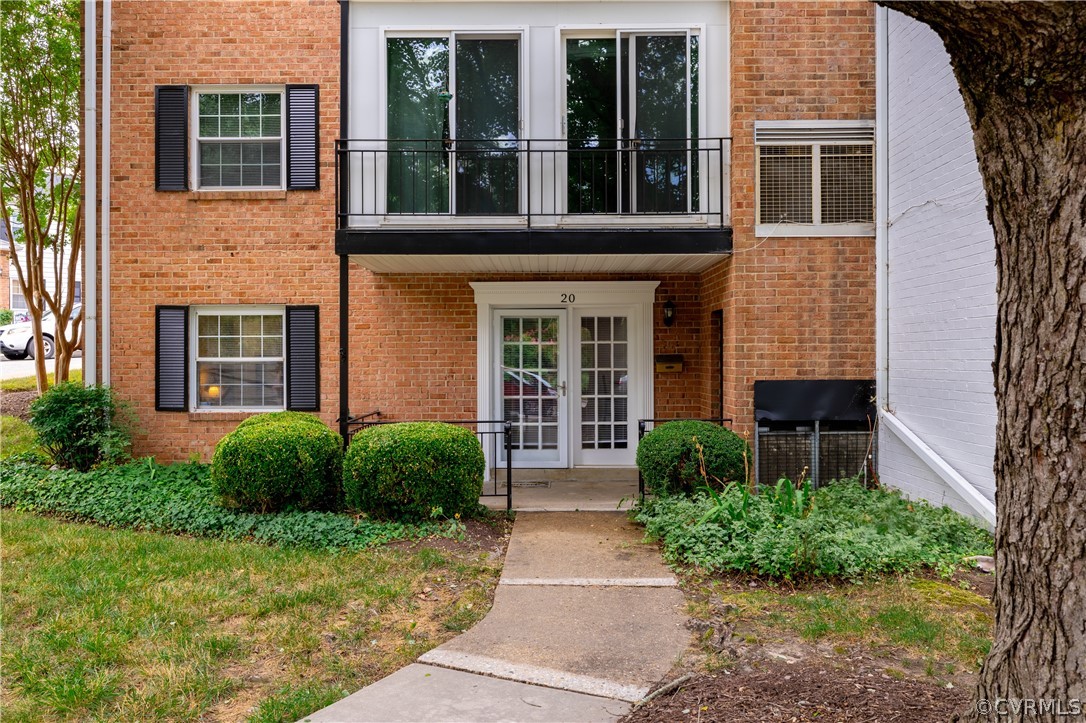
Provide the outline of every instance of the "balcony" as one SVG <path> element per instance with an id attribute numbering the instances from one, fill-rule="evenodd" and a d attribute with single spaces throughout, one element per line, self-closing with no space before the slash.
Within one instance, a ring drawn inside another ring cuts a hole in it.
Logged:
<path id="1" fill-rule="evenodd" d="M 486 139 L 338 140 L 336 144 L 336 251 L 378 272 L 424 271 L 623 272 L 699 271 L 732 251 L 728 205 L 729 138 L 683 138 L 679 139 L 563 140 Z"/>

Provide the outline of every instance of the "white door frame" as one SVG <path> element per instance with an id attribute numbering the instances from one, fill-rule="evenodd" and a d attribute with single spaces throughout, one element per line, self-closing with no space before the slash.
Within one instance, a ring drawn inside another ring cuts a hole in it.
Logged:
<path id="1" fill-rule="evenodd" d="M 654 407 L 652 310 L 659 281 L 515 281 L 511 282 L 469 282 L 475 293 L 477 311 L 477 419 L 484 420 L 494 417 L 496 387 L 492 375 L 495 365 L 496 342 L 493 331 L 494 311 L 498 309 L 575 309 L 588 312 L 594 307 L 638 307 L 640 349 L 631 349 L 631 356 L 638 356 L 636 367 L 644 371 L 637 378 L 638 403 L 629 407 L 630 420 L 651 417 Z M 575 351 L 566 350 L 567 364 Z M 571 465 L 577 455 L 571 453 L 567 455 Z M 488 453 L 488 469 L 495 464 Z M 514 455 L 514 467 L 531 466 L 518 464 Z M 631 401 L 634 396 L 631 386 Z"/>

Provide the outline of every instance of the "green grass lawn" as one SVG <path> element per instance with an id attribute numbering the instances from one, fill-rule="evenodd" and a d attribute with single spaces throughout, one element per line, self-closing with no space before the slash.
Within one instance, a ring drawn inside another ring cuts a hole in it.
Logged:
<path id="1" fill-rule="evenodd" d="M 4 509 L 2 557 L 3 671 L 0 699 L 4 720 L 217 720 L 292 721 L 398 669 L 481 618 L 489 608 L 500 564 L 478 551 L 441 551 L 424 545 L 408 549 L 375 548 L 359 552 L 319 552 L 128 531 L 71 523 Z"/>
<path id="2" fill-rule="evenodd" d="M 745 582 L 721 578 L 688 578 L 685 585 L 689 598 L 688 611 L 695 619 L 719 621 L 734 628 L 739 639 L 751 644 L 764 644 L 789 640 L 815 647 L 829 648 L 836 655 L 847 656 L 859 652 L 886 661 L 886 673 L 895 676 L 908 667 L 920 676 L 944 678 L 958 672 L 972 673 L 977 671 L 991 644 L 995 609 L 989 599 L 968 588 L 968 583 L 908 576 L 873 579 L 854 584 L 820 585 L 805 589 L 760 585 L 752 590 Z M 709 667 L 728 667 L 731 661 L 710 652 Z"/>
<path id="3" fill-rule="evenodd" d="M 0 391 L 8 392 L 27 391 L 35 390 L 37 387 L 36 376 L 31 376 L 9 379 L 0 381 Z M 69 382 L 82 382 L 82 373 L 81 369 L 74 369 L 69 371 Z M 50 387 L 54 384 L 54 373 L 51 372 L 46 375 Z M 53 360 L 47 360 L 47 369 L 51 366 Z"/>
<path id="4" fill-rule="evenodd" d="M 27 422 L 12 416 L 0 416 L 0 459 L 29 451 L 36 448 L 36 434 Z"/>

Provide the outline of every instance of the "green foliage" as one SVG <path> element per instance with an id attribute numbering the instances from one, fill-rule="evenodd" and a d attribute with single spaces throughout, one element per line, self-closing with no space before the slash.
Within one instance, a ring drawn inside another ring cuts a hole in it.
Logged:
<path id="1" fill-rule="evenodd" d="M 950 509 L 904 499 L 896 492 L 867 489 L 853 481 L 834 483 L 811 493 L 809 485 L 797 487 L 786 480 L 760 494 L 750 494 L 743 486 L 733 484 L 718 492 L 702 492 L 692 497 L 668 496 L 646 499 L 635 513 L 635 520 L 645 525 L 648 536 L 662 541 L 669 562 L 694 565 L 709 571 L 736 571 L 789 579 L 819 577 L 856 579 L 868 575 L 958 565 L 964 556 L 992 553 L 992 539 L 989 533 Z"/>
<path id="2" fill-rule="evenodd" d="M 305 509 L 336 509 L 341 505 L 342 438 L 314 416 L 291 412 L 255 416 L 243 421 L 235 430 L 219 441 L 212 461 L 211 480 L 220 498 L 229 504 L 253 511 L 268 512 L 290 508 Z"/>
<path id="3" fill-rule="evenodd" d="M 417 538 L 435 534 L 456 535 L 462 527 L 456 522 L 408 524 L 355 519 L 348 515 L 313 511 L 297 511 L 272 514 L 258 514 L 228 509 L 217 504 L 208 466 L 199 464 L 156 465 L 150 458 L 118 467 L 102 468 L 83 473 L 72 470 L 50 470 L 22 456 L 0 461 L 0 506 L 29 511 L 50 513 L 73 519 L 93 521 L 108 526 L 187 534 L 202 537 L 251 541 L 282 546 L 315 549 L 358 549 L 398 539 Z"/>
<path id="4" fill-rule="evenodd" d="M 6 308 L 2 308 L 0 311 L 0 326 L 9 325 L 14 322 L 14 314 L 13 310 Z"/>
<path id="5" fill-rule="evenodd" d="M 83 167 L 80 162 L 81 94 L 81 48 L 80 3 L 76 0 L 27 0 L 0 3 L 0 36 L 3 40 L 0 98 L 0 154 L 4 171 L 0 176 L 0 211 L 10 240 L 23 246 L 22 254 L 12 254 L 12 261 L 20 267 L 27 287 L 21 290 L 30 304 L 40 304 L 39 313 L 49 309 L 59 310 L 56 336 L 74 341 L 76 336 L 67 318 L 74 302 L 74 280 L 55 288 L 42 282 L 47 248 L 73 259 L 80 257 L 82 242 L 80 228 Z"/>
<path id="6" fill-rule="evenodd" d="M 678 493 L 688 494 L 705 485 L 706 477 L 721 487 L 732 481 L 744 483 L 746 474 L 746 459 L 750 457 L 747 443 L 732 431 L 712 423 L 695 421 L 676 421 L 663 424 L 646 434 L 637 447 L 636 462 L 649 492 L 655 495 L 662 495 Z"/>
<path id="7" fill-rule="evenodd" d="M 5 458 L 29 452 L 37 448 L 36 434 L 29 424 L 18 418 L 4 415 L 0 417 L 0 458 Z"/>
<path id="8" fill-rule="evenodd" d="M 438 513 L 450 516 L 469 513 L 476 509 L 482 489 L 485 461 L 481 447 L 475 435 L 467 428 L 442 423 L 420 422 L 372 426 L 357 433 L 347 451 L 344 463 L 344 488 L 348 505 L 381 518 L 392 519 L 424 519 Z"/>
<path id="9" fill-rule="evenodd" d="M 85 387 L 74 381 L 53 386 L 30 404 L 31 425 L 37 434 L 39 445 L 48 452 L 56 463 L 62 467 L 85 471 L 100 463 L 115 463 L 124 460 L 130 443 L 128 432 L 117 420 L 119 406 L 110 388 L 102 386 Z"/>

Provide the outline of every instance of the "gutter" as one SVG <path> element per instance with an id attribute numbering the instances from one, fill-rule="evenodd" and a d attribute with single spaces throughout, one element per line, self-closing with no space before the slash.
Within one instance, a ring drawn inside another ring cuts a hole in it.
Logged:
<path id="1" fill-rule="evenodd" d="M 108 386 L 111 382 L 111 256 L 110 241 L 111 167 L 110 149 L 111 144 L 111 71 L 112 17 L 112 0 L 103 0 L 102 41 L 102 141 L 101 194 L 102 208 L 101 212 L 102 314 L 102 340 L 101 351 L 102 373 L 102 384 Z"/>
<path id="2" fill-rule="evenodd" d="M 97 81 L 97 61 L 96 52 L 97 22 L 95 0 L 84 0 L 84 208 L 84 278 L 85 282 L 84 305 L 84 341 L 83 380 L 86 387 L 97 384 L 97 363 L 98 359 L 97 336 L 97 216 L 96 212 L 97 198 L 96 176 L 97 166 L 97 112 L 96 103 Z"/>

